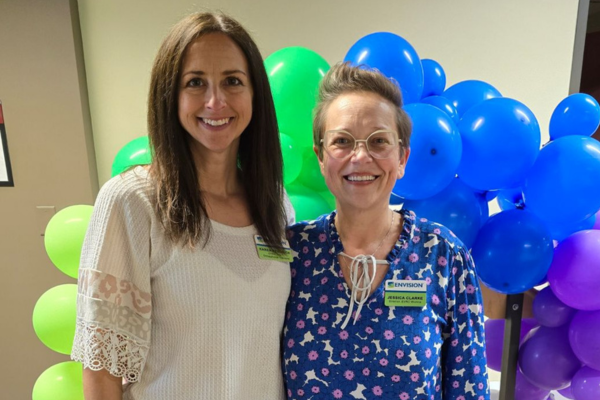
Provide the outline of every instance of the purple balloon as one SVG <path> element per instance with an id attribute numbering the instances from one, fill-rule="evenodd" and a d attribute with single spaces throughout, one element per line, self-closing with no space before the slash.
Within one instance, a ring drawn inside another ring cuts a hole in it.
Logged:
<path id="1" fill-rule="evenodd" d="M 585 365 L 600 371 L 600 311 L 579 311 L 572 320 L 569 329 L 569 339 L 572 349 L 575 354 Z"/>
<path id="2" fill-rule="evenodd" d="M 578 400 L 596 400 L 600 399 L 600 371 L 584 366 L 575 375 L 572 380 L 571 389 L 575 399 Z"/>
<path id="3" fill-rule="evenodd" d="M 487 364 L 489 368 L 497 371 L 501 371 L 501 367 L 503 350 L 504 339 L 505 319 L 487 319 L 485 322 L 486 350 Z M 539 325 L 536 320 L 532 318 L 529 319 L 524 319 L 521 321 L 520 342 L 523 342 L 524 337 L 535 327 Z"/>
<path id="4" fill-rule="evenodd" d="M 569 386 L 572 378 L 581 366 L 581 363 L 572 350 L 569 344 L 569 332 L 567 327 L 551 328 L 541 326 L 532 330 L 522 345 L 519 350 L 519 366 L 522 373 L 530 382 L 543 389 L 552 390 L 562 389 Z"/>
<path id="5" fill-rule="evenodd" d="M 557 392 L 562 396 L 569 399 L 573 400 L 574 398 L 574 396 L 572 392 L 571 386 L 568 387 L 560 390 Z"/>
<path id="6" fill-rule="evenodd" d="M 527 380 L 520 371 L 517 371 L 514 400 L 545 400 L 551 391 L 543 389 L 536 386 Z"/>
<path id="7" fill-rule="evenodd" d="M 600 310 L 600 298 L 599 294 L 600 280 L 600 230 L 586 230 L 575 233 L 556 246 L 552 263 L 548 273 L 548 279 L 551 288 L 557 298 L 567 305 L 580 310 Z"/>
<path id="8" fill-rule="evenodd" d="M 540 325 L 550 327 L 558 327 L 570 322 L 577 311 L 574 309 L 566 305 L 555 296 L 550 287 L 546 287 L 538 293 L 533 302 L 533 314 Z"/>

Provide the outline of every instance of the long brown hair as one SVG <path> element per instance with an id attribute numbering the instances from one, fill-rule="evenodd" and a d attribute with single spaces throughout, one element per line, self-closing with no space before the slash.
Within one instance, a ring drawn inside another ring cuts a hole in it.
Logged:
<path id="1" fill-rule="evenodd" d="M 186 48 L 198 37 L 211 33 L 225 34 L 239 46 L 247 59 L 253 92 L 253 113 L 250 123 L 241 136 L 238 154 L 238 164 L 241 180 L 245 189 L 250 213 L 258 232 L 271 247 L 280 248 L 286 222 L 282 198 L 283 194 L 282 160 L 276 116 L 270 88 L 262 57 L 256 45 L 248 33 L 237 21 L 223 14 L 196 13 L 186 17 L 174 26 L 161 45 L 152 69 L 148 106 L 148 123 L 149 135 L 154 154 L 151 171 L 156 184 L 155 209 L 166 230 L 167 235 L 171 240 L 193 246 L 201 240 L 205 246 L 211 235 L 211 226 L 204 201 L 201 195 L 197 173 L 188 141 L 188 134 L 181 125 L 178 116 L 178 97 L 181 65 Z"/>

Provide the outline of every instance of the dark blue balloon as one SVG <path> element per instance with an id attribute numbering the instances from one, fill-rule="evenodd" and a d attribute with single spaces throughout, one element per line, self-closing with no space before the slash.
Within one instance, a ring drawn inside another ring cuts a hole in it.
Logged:
<path id="1" fill-rule="evenodd" d="M 473 107 L 463 116 L 458 126 L 461 135 L 463 146 L 463 156 L 457 173 L 467 185 L 479 190 L 489 190 L 513 187 L 522 182 L 525 175 L 533 165 L 538 154 L 541 140 L 539 125 L 533 113 L 523 104 L 516 100 L 505 98 L 496 98 L 484 101 Z"/>
<path id="2" fill-rule="evenodd" d="M 421 99 L 421 103 L 429 104 L 443 111 L 457 124 L 459 123 L 460 119 L 456 110 L 452 103 L 446 98 L 442 96 L 429 96 Z"/>
<path id="3" fill-rule="evenodd" d="M 483 101 L 494 98 L 502 97 L 501 93 L 491 85 L 485 82 L 477 80 L 467 80 L 456 83 L 449 88 L 441 95 L 449 99 L 456 109 L 460 118 L 470 109 Z"/>
<path id="4" fill-rule="evenodd" d="M 471 247 L 481 226 L 481 221 L 488 213 L 487 209 L 482 209 L 484 206 L 480 195 L 476 194 L 466 185 L 458 179 L 456 177 L 450 185 L 434 196 L 423 200 L 406 200 L 404 204 L 403 208 L 415 211 L 417 215 L 439 223 L 447 227 L 464 243 L 467 248 Z"/>
<path id="5" fill-rule="evenodd" d="M 473 246 L 472 253 L 476 265 L 479 278 L 489 287 L 501 293 L 510 294 L 522 293 L 534 287 L 545 277 L 551 265 L 553 253 L 552 239 L 543 221 L 533 214 L 523 210 L 509 210 L 493 215 L 481 228 Z"/>
<path id="6" fill-rule="evenodd" d="M 549 130 L 551 141 L 560 137 L 572 135 L 592 136 L 600 124 L 600 106 L 596 100 L 590 95 L 581 93 L 577 93 L 569 96 L 562 100 L 554 110 L 549 123 Z"/>
<path id="7" fill-rule="evenodd" d="M 594 139 L 588 137 L 575 135 L 562 137 L 555 140 L 543 147 L 533 167 L 526 176 L 523 192 L 527 209 L 533 212 L 548 223 L 553 225 L 564 224 L 570 225 L 588 218 L 595 214 L 600 208 L 600 143 Z"/>
<path id="8" fill-rule="evenodd" d="M 584 230 L 592 229 L 596 222 L 596 215 L 592 215 L 592 216 L 582 221 L 560 222 L 562 221 L 546 221 L 546 224 L 550 232 L 552 238 L 560 243 L 562 241 L 571 235 L 577 232 Z"/>
<path id="9" fill-rule="evenodd" d="M 446 82 L 446 75 L 441 65 L 437 61 L 430 59 L 421 60 L 423 69 L 424 83 L 422 97 L 438 95 L 442 94 L 445 88 Z"/>
<path id="10" fill-rule="evenodd" d="M 497 200 L 500 208 L 505 211 L 515 209 L 523 209 L 525 205 L 524 203 L 522 191 L 521 187 L 517 187 L 515 188 L 511 188 L 503 189 L 498 192 Z"/>
<path id="11" fill-rule="evenodd" d="M 460 135 L 454 123 L 444 112 L 428 104 L 415 103 L 404 106 L 404 109 L 411 118 L 413 125 L 410 148 L 411 152 L 405 170 L 405 174 L 403 178 L 396 181 L 393 191 L 396 195 L 406 199 L 416 200 L 431 197 L 449 185 L 454 178 L 462 156 L 462 144 Z"/>
<path id="12" fill-rule="evenodd" d="M 379 32 L 370 34 L 360 39 L 353 45 L 345 56 L 344 61 L 348 61 L 357 66 L 364 65 L 377 69 L 387 77 L 395 79 L 399 84 L 402 94 L 404 104 L 417 102 L 421 99 L 423 90 L 423 70 L 420 58 L 410 43 L 403 38 L 395 34 L 387 32 Z"/>

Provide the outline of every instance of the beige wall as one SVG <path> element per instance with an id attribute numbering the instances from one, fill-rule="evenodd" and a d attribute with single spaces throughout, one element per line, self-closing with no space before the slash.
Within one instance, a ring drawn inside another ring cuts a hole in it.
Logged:
<path id="1" fill-rule="evenodd" d="M 443 64 L 450 84 L 467 79 L 482 79 L 494 85 L 506 96 L 520 100 L 530 107 L 539 120 L 546 139 L 548 121 L 554 106 L 568 94 L 578 0 L 514 0 L 492 1 L 470 0 L 431 0 L 427 1 L 383 0 L 369 2 L 362 0 L 254 0 L 205 0 L 201 6 L 211 9 L 218 8 L 233 15 L 252 31 L 265 57 L 282 47 L 297 45 L 308 47 L 323 55 L 330 63 L 342 60 L 347 50 L 358 38 L 375 31 L 386 30 L 398 33 L 412 43 L 422 58 L 432 58 Z M 150 67 L 159 44 L 169 27 L 188 12 L 203 9 L 193 0 L 155 0 L 79 0 L 100 182 L 108 180 L 113 156 L 128 141 L 145 133 L 146 98 Z"/>
<path id="2" fill-rule="evenodd" d="M 54 206 L 57 211 L 73 204 L 91 204 L 97 191 L 97 178 L 85 87 L 80 85 L 85 79 L 82 60 L 72 22 L 72 16 L 77 23 L 77 10 L 71 11 L 76 2 L 67 0 L 0 0 L 0 101 L 2 99 L 15 187 L 0 187 L 0 305 L 1 313 L 0 346 L 0 399 L 29 399 L 36 378 L 47 368 L 58 362 L 68 360 L 68 356 L 52 352 L 38 340 L 32 328 L 32 311 L 37 300 L 45 291 L 59 284 L 76 282 L 55 268 L 47 257 L 41 235 L 51 214 L 36 206 Z"/>

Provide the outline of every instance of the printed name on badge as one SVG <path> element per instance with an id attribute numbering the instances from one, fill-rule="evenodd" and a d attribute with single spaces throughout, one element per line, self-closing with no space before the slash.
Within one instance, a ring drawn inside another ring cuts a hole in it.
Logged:
<path id="1" fill-rule="evenodd" d="M 427 301 L 427 283 L 423 280 L 386 280 L 384 288 L 385 292 L 384 303 L 387 306 L 412 307 L 424 307 Z"/>
<path id="2" fill-rule="evenodd" d="M 258 255 L 260 259 L 267 260 L 287 262 L 291 262 L 293 259 L 291 250 L 288 240 L 283 240 L 281 241 L 283 248 L 283 253 L 277 253 L 276 250 L 267 245 L 263 239 L 260 235 L 254 235 L 255 243 Z"/>

